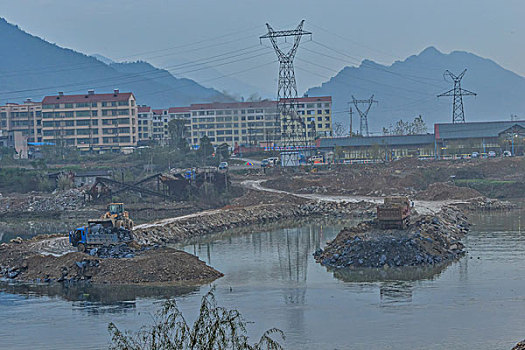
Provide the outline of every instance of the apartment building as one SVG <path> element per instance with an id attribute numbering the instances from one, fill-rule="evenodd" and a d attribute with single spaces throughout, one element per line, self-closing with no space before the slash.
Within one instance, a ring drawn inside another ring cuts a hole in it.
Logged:
<path id="1" fill-rule="evenodd" d="M 191 113 L 190 134 L 190 144 L 197 147 L 201 137 L 206 136 L 215 144 L 226 143 L 232 147 L 236 144 L 243 145 L 279 145 L 282 131 L 284 127 L 282 119 L 278 117 L 277 102 L 267 100 L 255 102 L 192 104 L 189 108 Z M 307 138 L 312 141 L 319 137 L 332 136 L 331 105 L 331 97 L 303 97 L 295 99 L 297 115 L 302 118 L 307 130 Z"/>
<path id="2" fill-rule="evenodd" d="M 46 96 L 42 102 L 42 141 L 67 146 L 74 146 L 83 151 L 118 151 L 124 147 L 136 146 L 138 141 L 137 106 L 133 93 L 122 93 L 116 89 L 113 93 L 95 94 L 94 90 L 89 90 L 87 94 L 77 95 L 65 95 L 59 92 L 57 96 Z"/>
<path id="3" fill-rule="evenodd" d="M 42 129 L 41 120 L 42 106 L 40 102 L 34 102 L 28 99 L 22 104 L 12 103 L 8 103 L 4 106 L 0 106 L 0 130 L 7 132 L 11 132 L 20 131 L 24 137 L 26 137 L 28 142 L 42 142 Z"/>
<path id="4" fill-rule="evenodd" d="M 145 106 L 138 106 L 138 141 L 148 141 L 153 140 L 153 111 L 151 107 Z"/>
<path id="5" fill-rule="evenodd" d="M 172 107 L 168 109 L 153 109 L 147 106 L 138 106 L 138 135 L 139 141 L 153 140 L 158 143 L 165 144 L 170 137 L 169 132 L 169 122 L 174 119 L 185 120 L 188 130 L 190 129 L 191 113 L 189 107 Z M 188 133 L 188 142 L 190 141 Z"/>

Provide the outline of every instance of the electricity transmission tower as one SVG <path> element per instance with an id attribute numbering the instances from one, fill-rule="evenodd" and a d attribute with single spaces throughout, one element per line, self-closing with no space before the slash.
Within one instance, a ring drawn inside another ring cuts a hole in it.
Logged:
<path id="1" fill-rule="evenodd" d="M 296 109 L 297 88 L 293 64 L 293 61 L 300 43 L 301 37 L 313 33 L 303 30 L 304 19 L 303 19 L 295 30 L 289 30 L 275 31 L 267 22 L 268 33 L 260 37 L 261 40 L 268 38 L 271 42 L 279 61 L 279 74 L 277 100 L 277 110 L 279 121 L 281 136 L 281 147 L 286 150 L 296 150 L 307 145 L 307 127 L 304 119 L 297 115 Z M 281 37 L 289 37 L 294 36 L 293 45 L 286 53 L 281 50 L 278 45 L 277 39 Z"/>
<path id="2" fill-rule="evenodd" d="M 371 96 L 370 99 L 362 100 L 357 100 L 352 94 L 352 102 L 354 105 L 360 116 L 360 132 L 361 136 L 369 136 L 368 123 L 368 117 L 367 117 L 370 109 L 373 103 L 377 103 L 379 102 L 373 99 L 374 95 Z M 358 104 L 363 104 L 368 105 L 364 111 L 359 108 Z"/>
<path id="3" fill-rule="evenodd" d="M 448 97 L 452 96 L 453 98 L 452 123 L 464 123 L 465 121 L 463 102 L 463 96 L 476 96 L 477 94 L 468 90 L 461 88 L 461 80 L 465 74 L 467 70 L 466 68 L 462 73 L 457 76 L 452 73 L 448 70 L 444 72 L 443 76 L 445 80 L 447 76 L 453 80 L 454 84 L 454 88 L 450 90 L 438 95 L 437 97 Z"/>

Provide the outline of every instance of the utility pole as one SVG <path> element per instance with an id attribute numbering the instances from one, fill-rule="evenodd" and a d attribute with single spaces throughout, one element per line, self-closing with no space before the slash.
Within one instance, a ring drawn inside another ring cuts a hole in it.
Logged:
<path id="1" fill-rule="evenodd" d="M 349 108 L 349 112 L 350 124 L 349 137 L 352 137 L 353 135 L 353 110 L 349 103 L 348 102 Z"/>
<path id="2" fill-rule="evenodd" d="M 446 77 L 450 77 L 454 83 L 454 88 L 443 93 L 438 95 L 437 97 L 453 97 L 452 123 L 464 123 L 465 121 L 463 102 L 463 96 L 476 96 L 477 94 L 468 90 L 461 88 L 461 81 L 467 70 L 466 68 L 462 73 L 457 76 L 452 73 L 448 70 L 445 71 L 443 76 L 446 81 Z"/>
<path id="3" fill-rule="evenodd" d="M 271 42 L 279 61 L 279 74 L 277 98 L 277 112 L 280 119 L 281 145 L 282 149 L 295 151 L 307 147 L 307 129 L 305 120 L 298 115 L 296 111 L 296 107 L 297 89 L 293 63 L 302 35 L 310 35 L 313 33 L 303 30 L 304 19 L 303 19 L 295 30 L 288 30 L 276 31 L 267 23 L 266 25 L 268 30 L 267 34 L 260 36 L 260 40 L 269 38 Z M 293 45 L 288 52 L 284 52 L 278 47 L 277 39 L 281 37 L 285 38 L 290 36 L 294 37 Z M 285 157 L 287 161 L 292 161 L 291 157 Z"/>
<path id="4" fill-rule="evenodd" d="M 352 94 L 352 102 L 354 105 L 360 116 L 360 132 L 361 136 L 369 136 L 368 121 L 368 114 L 371 107 L 373 103 L 378 103 L 378 101 L 374 100 L 374 95 L 371 96 L 370 99 L 362 100 L 357 100 Z M 364 111 L 359 108 L 359 104 L 361 104 L 368 105 Z"/>

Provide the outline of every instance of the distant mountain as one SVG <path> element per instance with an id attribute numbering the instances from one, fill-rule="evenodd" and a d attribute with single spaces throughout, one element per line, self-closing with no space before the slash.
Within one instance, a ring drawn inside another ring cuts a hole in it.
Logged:
<path id="1" fill-rule="evenodd" d="M 92 54 L 91 57 L 93 57 L 100 61 L 100 62 L 104 63 L 108 65 L 116 62 L 109 58 L 99 54 Z"/>
<path id="2" fill-rule="evenodd" d="M 161 108 L 172 106 L 183 106 L 193 103 L 220 101 L 231 101 L 232 99 L 216 90 L 204 87 L 189 79 L 178 79 L 165 70 L 158 69 L 145 62 L 123 63 L 104 63 L 101 56 L 93 57 L 68 49 L 63 48 L 22 31 L 19 27 L 11 24 L 0 17 L 0 46 L 5 48 L 0 55 L 0 104 L 7 102 L 18 102 L 28 97 L 39 100 L 44 96 L 62 91 L 66 93 L 80 93 L 94 88 L 97 92 L 106 92 L 118 88 L 122 91 L 133 91 L 139 103 Z"/>
<path id="3" fill-rule="evenodd" d="M 452 122 L 452 97 L 436 98 L 438 94 L 453 88 L 453 83 L 444 80 L 443 73 L 447 69 L 457 75 L 466 68 L 468 69 L 461 83 L 462 88 L 478 93 L 476 97 L 464 97 L 465 121 L 509 120 L 512 113 L 525 119 L 525 78 L 501 67 L 492 60 L 483 58 L 471 53 L 460 51 L 445 54 L 430 46 L 417 55 L 411 56 L 403 61 L 398 61 L 389 66 L 381 65 L 369 60 L 363 60 L 359 67 L 346 67 L 327 82 L 318 87 L 311 88 L 306 92 L 310 96 L 320 96 L 331 95 L 333 99 L 334 120 L 343 122 L 347 128 L 349 124 L 348 105 L 352 95 L 357 99 L 367 99 L 373 94 L 378 103 L 371 108 L 368 117 L 370 131 L 380 132 L 382 128 L 400 119 L 409 120 L 421 113 L 431 133 L 433 122 Z M 354 109 L 354 131 L 359 129 L 359 116 Z"/>

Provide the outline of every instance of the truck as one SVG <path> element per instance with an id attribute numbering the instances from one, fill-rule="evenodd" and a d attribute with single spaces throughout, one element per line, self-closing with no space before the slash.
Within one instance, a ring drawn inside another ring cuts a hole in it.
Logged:
<path id="1" fill-rule="evenodd" d="M 124 210 L 124 203 L 110 203 L 107 207 L 107 211 L 98 219 L 88 220 L 88 224 L 77 228 L 69 233 L 69 242 L 80 252 L 84 252 L 94 247 L 101 246 L 109 246 L 133 241 L 132 232 L 133 226 L 133 222 L 130 217 L 128 212 Z"/>
<path id="2" fill-rule="evenodd" d="M 110 246 L 133 241 L 133 237 L 130 230 L 123 227 L 115 227 L 112 220 L 106 219 L 101 219 L 97 220 L 89 220 L 88 225 L 79 227 L 69 233 L 69 242 L 80 252 L 85 252 L 89 249 L 101 246 Z"/>
<path id="3" fill-rule="evenodd" d="M 396 197 L 385 197 L 384 203 L 377 206 L 377 218 L 380 229 L 406 229 L 408 225 L 411 212 L 411 205 L 410 200 L 406 197 L 398 196 Z"/>

